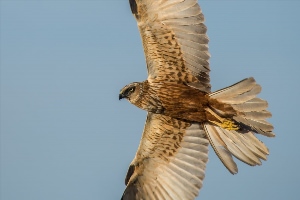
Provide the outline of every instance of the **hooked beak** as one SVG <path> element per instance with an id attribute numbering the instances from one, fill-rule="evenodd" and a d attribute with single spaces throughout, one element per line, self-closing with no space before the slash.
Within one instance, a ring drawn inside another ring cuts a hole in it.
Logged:
<path id="1" fill-rule="evenodd" d="M 120 93 L 119 96 L 119 100 L 123 99 L 124 97 L 122 93 Z"/>

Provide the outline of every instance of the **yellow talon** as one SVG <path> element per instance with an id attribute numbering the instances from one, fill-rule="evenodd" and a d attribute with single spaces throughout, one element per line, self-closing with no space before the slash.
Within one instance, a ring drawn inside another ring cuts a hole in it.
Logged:
<path id="1" fill-rule="evenodd" d="M 222 123 L 221 127 L 226 129 L 229 130 L 238 130 L 239 129 L 237 125 L 232 121 L 230 120 L 224 119 Z"/>
<path id="2" fill-rule="evenodd" d="M 221 123 L 219 122 L 209 120 L 210 122 L 222 128 L 229 130 L 237 130 L 240 128 L 232 121 L 227 119 L 223 119 Z"/>
<path id="3" fill-rule="evenodd" d="M 235 124 L 232 120 L 223 118 L 219 116 L 215 113 L 209 108 L 206 109 L 206 110 L 218 119 L 220 122 L 208 120 L 212 123 L 215 124 L 220 127 L 228 130 L 237 130 L 239 129 L 238 125 Z"/>

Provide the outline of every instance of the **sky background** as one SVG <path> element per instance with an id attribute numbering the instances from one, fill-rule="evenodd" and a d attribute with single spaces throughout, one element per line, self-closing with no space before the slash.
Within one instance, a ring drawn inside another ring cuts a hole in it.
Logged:
<path id="1" fill-rule="evenodd" d="M 119 90 L 129 82 L 145 80 L 147 76 L 142 46 L 138 30 L 127 0 L 63 1 L 49 0 L 33 1 L 1 0 L 0 20 L 1 108 L 1 133 L 0 200 L 7 200 L 111 200 L 120 198 L 125 188 L 124 180 L 128 167 L 137 149 L 145 121 L 146 113 L 125 101 L 118 101 Z M 234 83 L 252 75 L 263 88 L 259 97 L 267 99 L 273 116 L 270 120 L 275 126 L 276 138 L 259 137 L 270 149 L 268 160 L 258 167 L 251 167 L 238 161 L 239 173 L 233 176 L 224 167 L 211 148 L 203 187 L 198 198 L 202 200 L 215 199 L 298 200 L 300 195 L 300 159 L 299 104 L 300 96 L 299 87 L 300 63 L 300 0 L 260 1 L 215 1 L 199 1 L 206 19 L 210 41 L 212 90 L 216 90 Z"/>

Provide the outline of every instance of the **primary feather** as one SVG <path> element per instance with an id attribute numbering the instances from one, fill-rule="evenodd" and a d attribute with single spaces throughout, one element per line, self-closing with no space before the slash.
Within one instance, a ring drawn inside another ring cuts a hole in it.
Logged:
<path id="1" fill-rule="evenodd" d="M 205 174 L 205 169 L 208 158 L 208 141 L 205 137 L 205 133 L 201 128 L 200 124 L 194 123 L 189 123 L 166 116 L 149 113 L 146 122 L 140 145 L 135 157 L 132 162 L 128 172 L 127 182 L 127 186 L 122 198 L 123 200 L 144 199 L 171 199 L 175 200 L 186 199 L 194 199 L 198 194 L 201 187 Z"/>

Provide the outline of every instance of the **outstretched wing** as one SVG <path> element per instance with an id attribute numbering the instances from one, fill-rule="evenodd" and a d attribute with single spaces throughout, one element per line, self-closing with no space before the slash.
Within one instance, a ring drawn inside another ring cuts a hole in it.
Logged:
<path id="1" fill-rule="evenodd" d="M 148 113 L 147 119 L 141 141 L 137 153 L 130 166 L 125 181 L 127 186 L 122 197 L 123 200 L 141 200 L 139 199 L 159 200 L 163 199 L 168 200 L 194 199 L 198 195 L 199 191 L 202 186 L 202 180 L 204 180 L 206 163 L 208 159 L 208 146 L 209 142 L 205 135 L 201 125 L 196 123 L 189 123 L 166 116 L 157 114 Z"/>
<path id="2" fill-rule="evenodd" d="M 204 17 L 200 8 L 196 0 L 129 0 L 132 11 L 136 18 L 141 36 L 142 40 L 147 64 L 148 74 L 148 81 L 154 80 L 161 81 L 166 81 L 182 83 L 193 83 L 206 92 L 210 92 L 209 63 L 208 42 L 209 40 L 206 34 L 207 28 L 203 23 Z"/>

